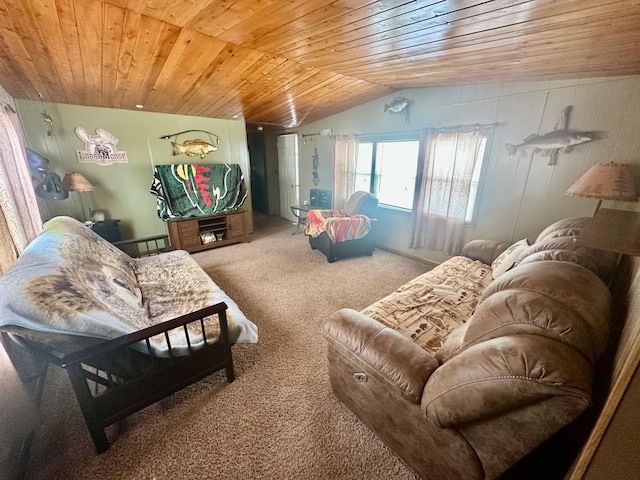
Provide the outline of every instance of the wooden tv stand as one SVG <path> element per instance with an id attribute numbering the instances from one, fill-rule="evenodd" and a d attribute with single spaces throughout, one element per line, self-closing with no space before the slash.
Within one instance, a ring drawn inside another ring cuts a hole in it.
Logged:
<path id="1" fill-rule="evenodd" d="M 210 216 L 192 217 L 184 219 L 168 220 L 168 227 L 171 246 L 175 249 L 182 249 L 191 253 L 241 242 L 246 242 L 248 238 L 244 210 L 230 213 L 224 213 Z"/>

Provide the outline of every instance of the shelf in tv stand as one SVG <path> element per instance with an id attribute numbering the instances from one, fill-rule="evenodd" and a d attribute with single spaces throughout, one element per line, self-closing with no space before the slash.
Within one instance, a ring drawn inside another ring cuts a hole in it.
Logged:
<path id="1" fill-rule="evenodd" d="M 168 227 L 171 244 L 174 249 L 181 249 L 192 253 L 236 243 L 248 241 L 248 237 L 244 211 L 235 211 L 237 212 L 223 213 L 209 216 L 193 217 L 182 219 L 176 219 L 168 221 Z"/>

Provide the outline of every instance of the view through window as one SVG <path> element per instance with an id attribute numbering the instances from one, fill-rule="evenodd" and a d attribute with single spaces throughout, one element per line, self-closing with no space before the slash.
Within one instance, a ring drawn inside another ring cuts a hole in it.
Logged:
<path id="1" fill-rule="evenodd" d="M 356 166 L 356 190 L 362 190 L 372 192 L 378 197 L 379 203 L 400 208 L 411 210 L 413 205 L 416 175 L 418 163 L 419 140 L 386 141 L 363 141 L 359 142 L 358 156 Z"/>
<path id="2" fill-rule="evenodd" d="M 414 204 L 415 187 L 419 161 L 419 139 L 392 140 L 381 138 L 374 140 L 360 140 L 358 146 L 358 155 L 356 165 L 356 190 L 369 191 L 377 196 L 380 204 L 411 210 Z M 430 149 L 433 165 L 431 182 L 435 191 L 439 191 L 440 195 L 434 195 L 431 200 L 431 211 L 435 213 L 442 209 L 442 215 L 446 212 L 450 196 L 459 194 L 455 190 L 461 189 L 469 192 L 468 201 L 457 211 L 452 214 L 458 218 L 464 218 L 466 222 L 472 222 L 486 145 L 486 137 L 473 148 L 468 148 L 466 142 L 460 143 L 445 135 L 434 139 Z M 456 186 L 452 190 L 451 179 L 452 172 L 466 172 L 455 182 Z"/>

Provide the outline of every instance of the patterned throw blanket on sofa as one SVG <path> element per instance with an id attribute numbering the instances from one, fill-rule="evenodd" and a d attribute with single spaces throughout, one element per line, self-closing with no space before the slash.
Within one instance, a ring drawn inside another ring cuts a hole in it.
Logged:
<path id="1" fill-rule="evenodd" d="M 196 216 L 213 215 L 237 210 L 244 202 L 247 196 L 247 190 L 242 172 L 238 164 L 174 164 L 155 166 L 153 179 L 150 192 L 157 196 L 157 215 L 163 220 Z"/>
<path id="2" fill-rule="evenodd" d="M 234 343 L 256 343 L 258 338 L 257 328 L 240 310 L 233 300 L 224 293 L 186 251 L 176 251 L 139 259 L 132 258 L 71 217 L 55 217 L 46 224 L 42 233 L 28 245 L 20 257 L 6 273 L 0 277 L 0 330 L 15 333 L 55 348 L 65 354 L 105 339 L 112 339 L 224 301 L 228 305 L 227 316 L 230 340 Z M 171 345 L 187 352 L 187 342 L 183 329 L 174 329 L 169 333 Z M 216 340 L 219 334 L 218 317 L 205 320 L 208 340 Z M 165 356 L 167 352 L 166 340 L 162 336 L 153 339 L 152 346 L 156 355 Z M 203 343 L 201 330 L 195 327 L 189 334 L 192 347 L 196 348 Z"/>
<path id="3" fill-rule="evenodd" d="M 349 240 L 355 240 L 364 237 L 370 231 L 370 219 L 364 215 L 345 216 L 339 210 L 331 209 L 322 209 L 318 210 L 310 210 L 307 214 L 307 222 L 304 234 L 316 237 L 325 231 L 333 243 L 343 242 Z"/>
<path id="4" fill-rule="evenodd" d="M 365 308 L 362 313 L 404 334 L 425 350 L 433 354 L 438 350 L 447 338 L 456 328 L 465 324 L 474 312 L 482 293 L 492 280 L 491 267 L 480 262 L 457 255 L 404 285 L 386 297 Z"/>

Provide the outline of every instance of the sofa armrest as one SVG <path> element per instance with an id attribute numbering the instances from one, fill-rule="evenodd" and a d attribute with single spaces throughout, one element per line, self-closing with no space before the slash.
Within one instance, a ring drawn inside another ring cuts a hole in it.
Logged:
<path id="1" fill-rule="evenodd" d="M 340 350 L 357 357 L 383 378 L 401 391 L 404 396 L 414 403 L 419 403 L 425 384 L 432 373 L 438 366 L 437 360 L 430 354 L 405 337 L 400 333 L 361 313 L 350 309 L 341 309 L 326 320 L 323 326 L 323 334 L 328 342 Z"/>
<path id="2" fill-rule="evenodd" d="M 478 260 L 490 266 L 496 258 L 510 246 L 508 243 L 491 240 L 477 239 L 479 240 L 473 240 L 467 243 L 463 248 L 460 254 L 474 260 Z"/>

